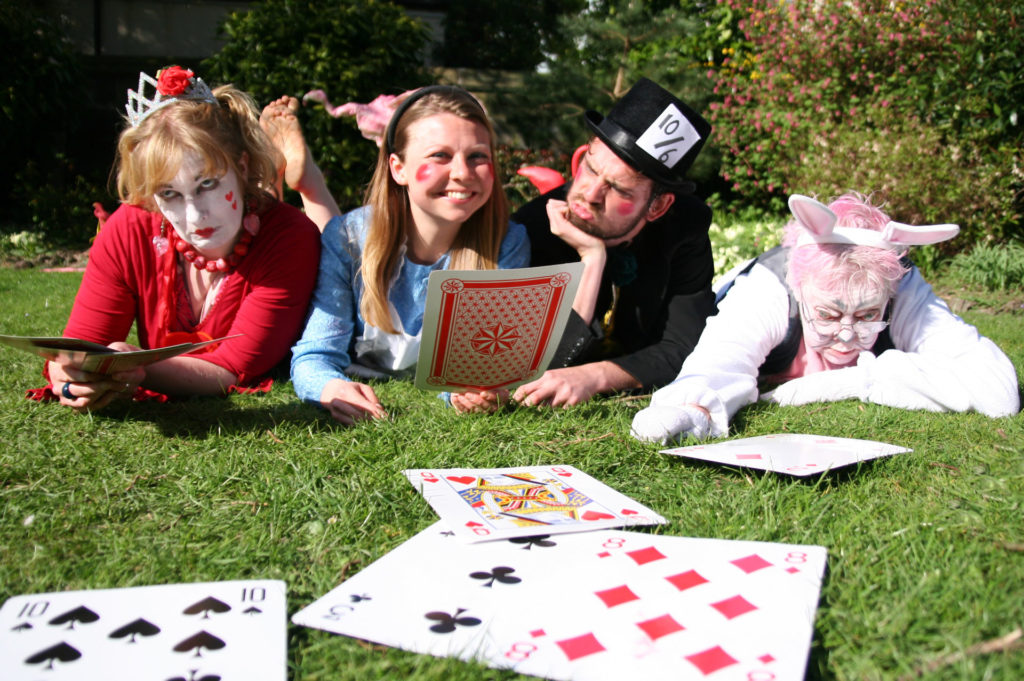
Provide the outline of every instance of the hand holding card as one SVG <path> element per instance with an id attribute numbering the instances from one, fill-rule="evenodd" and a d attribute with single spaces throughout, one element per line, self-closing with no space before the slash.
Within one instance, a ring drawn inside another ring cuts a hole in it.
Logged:
<path id="1" fill-rule="evenodd" d="M 73 338 L 53 337 L 29 337 L 0 335 L 0 342 L 15 348 L 36 354 L 47 360 L 69 365 L 85 372 L 108 375 L 129 370 L 195 351 L 238 336 L 231 336 L 195 343 L 183 343 L 157 349 L 126 351 L 117 351 L 100 344 Z"/>
<path id="2" fill-rule="evenodd" d="M 416 375 L 416 385 L 422 389 L 453 392 L 509 389 L 539 377 L 547 367 L 557 347 L 569 315 L 583 266 L 580 262 L 562 265 L 508 270 L 438 271 L 430 275 Z"/>

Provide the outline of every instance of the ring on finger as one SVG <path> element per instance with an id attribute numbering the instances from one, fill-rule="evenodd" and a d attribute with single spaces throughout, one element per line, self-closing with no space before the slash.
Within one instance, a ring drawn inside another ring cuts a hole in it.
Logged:
<path id="1" fill-rule="evenodd" d="M 65 399 L 70 400 L 75 400 L 76 396 L 73 395 L 70 390 L 71 382 L 66 382 L 61 389 L 61 394 Z"/>

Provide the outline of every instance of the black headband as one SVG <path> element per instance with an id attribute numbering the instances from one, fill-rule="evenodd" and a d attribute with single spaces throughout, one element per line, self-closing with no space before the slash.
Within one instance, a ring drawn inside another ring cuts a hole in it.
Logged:
<path id="1" fill-rule="evenodd" d="M 400 119 L 409 108 L 417 101 L 425 96 L 435 93 L 453 94 L 460 92 L 468 94 L 468 91 L 456 86 L 446 85 L 432 85 L 418 89 L 404 99 L 395 111 L 390 120 L 386 132 L 386 141 L 388 153 L 394 153 L 394 139 L 397 126 Z M 474 96 L 473 99 L 479 103 Z"/>

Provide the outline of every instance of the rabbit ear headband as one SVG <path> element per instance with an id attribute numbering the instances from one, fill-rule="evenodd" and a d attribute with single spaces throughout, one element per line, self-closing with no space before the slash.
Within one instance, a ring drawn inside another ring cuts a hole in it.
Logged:
<path id="1" fill-rule="evenodd" d="M 881 232 L 867 229 L 836 227 L 837 217 L 828 207 L 816 200 L 806 196 L 794 194 L 788 200 L 790 210 L 803 229 L 797 241 L 796 247 L 818 243 L 830 243 L 866 246 L 903 252 L 910 246 L 938 243 L 952 238 L 958 234 L 960 228 L 954 224 L 929 225 L 915 226 L 889 221 Z"/>

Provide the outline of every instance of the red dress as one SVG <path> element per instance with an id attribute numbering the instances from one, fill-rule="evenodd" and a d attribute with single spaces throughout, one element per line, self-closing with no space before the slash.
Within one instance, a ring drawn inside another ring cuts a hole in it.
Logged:
<path id="1" fill-rule="evenodd" d="M 250 244 L 248 253 L 222 283 L 215 302 L 202 321 L 190 329 L 184 325 L 190 314 L 179 314 L 182 285 L 178 271 L 167 259 L 175 257 L 173 228 L 167 223 L 165 233 L 170 238 L 159 250 L 153 238 L 161 235 L 162 216 L 125 203 L 115 211 L 97 236 L 64 335 L 105 344 L 124 340 L 135 321 L 140 346 L 146 349 L 175 344 L 164 340 L 169 332 L 197 333 L 212 338 L 241 334 L 239 338 L 225 341 L 200 357 L 235 374 L 239 385 L 252 385 L 284 358 L 301 331 L 319 264 L 320 232 L 300 210 L 278 201 L 260 215 L 260 229 Z"/>

